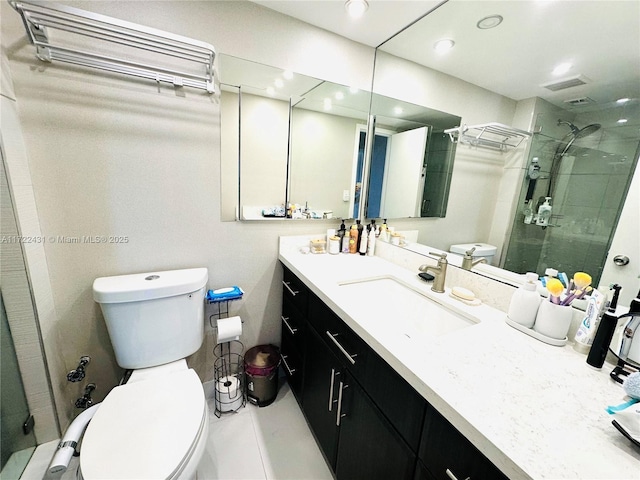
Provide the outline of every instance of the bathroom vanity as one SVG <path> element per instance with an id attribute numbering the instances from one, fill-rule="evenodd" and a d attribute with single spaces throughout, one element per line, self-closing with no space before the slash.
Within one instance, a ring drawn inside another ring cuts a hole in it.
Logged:
<path id="1" fill-rule="evenodd" d="M 546 345 L 507 326 L 504 312 L 486 305 L 471 306 L 450 298 L 449 293 L 437 294 L 412 271 L 376 256 L 309 254 L 299 252 L 309 237 L 281 237 L 279 259 L 283 266 L 282 361 L 292 389 L 326 459 L 338 479 L 377 478 L 411 479 L 592 478 L 637 478 L 640 467 L 640 452 L 614 429 L 605 407 L 622 403 L 625 392 L 608 378 L 609 365 L 599 371 L 588 368 L 584 357 L 568 347 Z"/>

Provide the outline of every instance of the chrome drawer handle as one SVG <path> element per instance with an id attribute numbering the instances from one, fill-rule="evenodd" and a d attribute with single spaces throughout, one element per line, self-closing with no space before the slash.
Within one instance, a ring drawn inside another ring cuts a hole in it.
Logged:
<path id="1" fill-rule="evenodd" d="M 328 411 L 331 412 L 332 410 L 333 399 L 334 387 L 335 373 L 335 369 L 332 368 L 331 370 L 330 385 L 328 401 Z"/>
<path id="2" fill-rule="evenodd" d="M 284 279 L 282 282 L 283 284 L 291 294 L 292 296 L 296 296 L 299 292 L 300 291 L 295 291 L 289 286 L 289 282 L 285 282 Z"/>
<path id="3" fill-rule="evenodd" d="M 297 328 L 293 329 L 287 321 L 288 320 L 290 319 L 287 317 L 281 316 L 281 318 L 283 322 L 291 333 L 293 336 L 298 330 Z"/>
<path id="4" fill-rule="evenodd" d="M 342 413 L 342 407 L 343 389 L 348 388 L 348 384 L 343 384 L 342 380 L 340 384 L 338 396 L 338 402 L 336 418 L 336 426 L 340 427 L 341 419 L 347 415 Z"/>
<path id="5" fill-rule="evenodd" d="M 296 369 L 291 369 L 288 364 L 286 360 L 287 356 L 285 355 L 281 355 L 281 358 L 288 373 L 291 377 L 295 373 Z"/>
<path id="6" fill-rule="evenodd" d="M 326 331 L 326 334 L 339 349 L 351 364 L 354 366 L 355 362 L 354 358 L 357 357 L 357 354 L 349 354 L 344 348 L 334 337 L 338 335 L 339 334 L 333 334 L 329 331 Z"/>
<path id="7" fill-rule="evenodd" d="M 446 469 L 445 474 L 452 480 L 458 480 L 456 476 L 450 471 L 452 470 Z M 464 480 L 471 480 L 471 477 L 468 477 Z"/>

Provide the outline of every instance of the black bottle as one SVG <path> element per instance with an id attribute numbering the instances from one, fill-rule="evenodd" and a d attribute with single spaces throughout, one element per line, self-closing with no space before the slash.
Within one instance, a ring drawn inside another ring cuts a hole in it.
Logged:
<path id="1" fill-rule="evenodd" d="M 341 224 L 338 230 L 337 231 L 337 235 L 339 238 L 340 252 L 344 251 L 343 250 L 343 243 L 345 238 L 346 232 L 346 227 L 344 221 L 344 219 L 341 219 Z"/>
<path id="2" fill-rule="evenodd" d="M 635 299 L 632 300 L 630 304 L 629 313 L 640 313 L 640 291 L 639 291 Z"/>
<path id="3" fill-rule="evenodd" d="M 363 225 L 362 225 L 360 220 L 356 220 L 358 235 L 356 247 L 356 252 L 359 252 L 361 243 L 363 229 Z"/>
<path id="4" fill-rule="evenodd" d="M 614 290 L 614 294 L 608 309 L 603 315 L 601 319 L 590 350 L 587 357 L 586 362 L 590 365 L 596 368 L 602 368 L 617 324 L 618 318 L 615 314 L 617 304 L 620 291 L 622 287 L 615 284 L 610 288 Z"/>

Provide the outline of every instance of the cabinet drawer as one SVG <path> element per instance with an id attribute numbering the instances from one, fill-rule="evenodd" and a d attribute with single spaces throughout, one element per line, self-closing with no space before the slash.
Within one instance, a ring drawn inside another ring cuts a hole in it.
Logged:
<path id="1" fill-rule="evenodd" d="M 307 308 L 309 293 L 307 288 L 290 270 L 283 266 L 283 298 L 288 298 L 298 309 L 303 316 L 307 314 Z"/>
<path id="2" fill-rule="evenodd" d="M 296 346 L 297 348 L 302 349 L 305 330 L 307 323 L 305 318 L 295 305 L 291 299 L 283 295 L 282 314 L 281 318 L 282 322 L 282 335 L 288 334 L 292 337 L 292 341 Z"/>
<path id="3" fill-rule="evenodd" d="M 470 478 L 474 480 L 508 480 L 481 452 L 441 415 L 433 407 L 428 406 L 425 418 L 424 429 L 419 453 L 419 457 L 431 474 L 437 480 L 465 479 Z"/>
<path id="4" fill-rule="evenodd" d="M 304 359 L 303 355 L 304 345 L 297 345 L 292 335 L 286 331 L 286 328 L 283 324 L 283 329 L 280 354 L 281 352 L 282 365 L 288 380 L 289 385 L 299 403 L 301 403 L 302 395 L 304 364 Z"/>
<path id="5" fill-rule="evenodd" d="M 316 296 L 312 292 L 309 296 L 308 318 L 309 323 L 318 333 L 336 356 L 358 380 L 365 373 L 366 360 L 370 347 L 356 334 L 328 307 Z"/>

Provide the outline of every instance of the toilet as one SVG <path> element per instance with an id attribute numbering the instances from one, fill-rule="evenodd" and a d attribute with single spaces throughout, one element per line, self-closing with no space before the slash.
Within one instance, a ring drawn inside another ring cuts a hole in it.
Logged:
<path id="1" fill-rule="evenodd" d="M 488 265 L 491 265 L 494 257 L 497 251 L 497 247 L 489 244 L 477 242 L 478 243 L 472 243 L 451 245 L 449 251 L 462 256 L 468 251 L 475 247 L 475 251 L 473 252 L 472 257 L 475 260 L 479 258 L 485 258 Z"/>
<path id="2" fill-rule="evenodd" d="M 209 422 L 208 409 L 201 381 L 193 369 L 188 368 L 185 358 L 200 349 L 204 335 L 204 299 L 208 277 L 207 268 L 188 269 L 98 278 L 93 283 L 93 299 L 100 304 L 118 363 L 122 368 L 133 370 L 127 382 L 113 388 L 103 401 L 87 427 L 81 447 L 79 478 L 86 480 L 103 479 L 196 479 L 197 468 L 205 450 Z"/>

